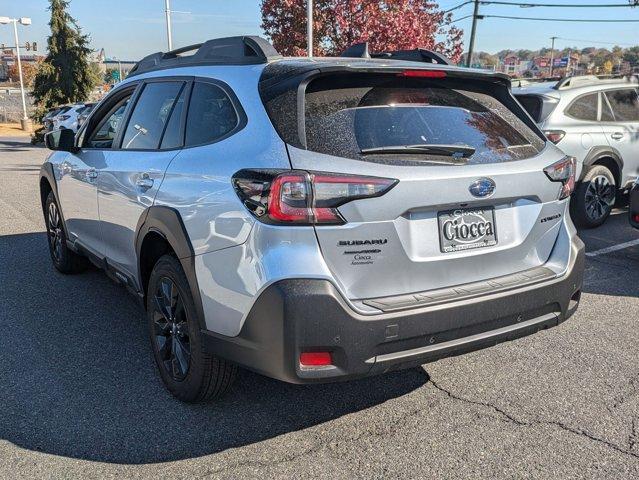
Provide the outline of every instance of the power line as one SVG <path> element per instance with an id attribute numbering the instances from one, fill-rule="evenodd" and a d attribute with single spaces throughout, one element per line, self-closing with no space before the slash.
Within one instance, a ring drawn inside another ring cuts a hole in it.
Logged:
<path id="1" fill-rule="evenodd" d="M 581 42 L 593 44 L 597 44 L 619 46 L 635 46 L 638 44 L 632 43 L 611 42 L 599 41 L 594 41 L 587 39 L 580 39 L 561 37 L 556 37 L 557 39 L 566 41 Z"/>
<path id="2" fill-rule="evenodd" d="M 634 7 L 638 5 L 633 3 L 617 4 L 560 4 L 538 3 L 511 2 L 505 1 L 480 0 L 480 4 L 489 5 L 516 6 L 529 8 L 534 7 L 547 7 L 552 8 L 556 7 L 563 8 L 597 8 L 620 7 Z"/>
<path id="3" fill-rule="evenodd" d="M 463 16 L 451 21 L 451 23 L 455 23 L 459 21 L 460 21 L 473 17 L 473 15 L 471 14 L 469 15 Z"/>
<path id="4" fill-rule="evenodd" d="M 508 19 L 519 20 L 542 21 L 570 22 L 611 23 L 639 23 L 639 19 L 577 19 L 555 18 L 531 17 L 508 16 L 498 15 L 480 15 L 480 18 L 487 18 Z"/>
<path id="5" fill-rule="evenodd" d="M 443 12 L 444 13 L 449 13 L 463 7 L 464 6 L 474 2 L 472 1 L 474 0 L 469 0 L 462 3 L 448 9 Z"/>

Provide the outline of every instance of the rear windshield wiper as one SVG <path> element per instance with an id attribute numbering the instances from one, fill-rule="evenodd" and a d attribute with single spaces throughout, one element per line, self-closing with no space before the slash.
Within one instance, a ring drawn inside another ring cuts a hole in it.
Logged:
<path id="1" fill-rule="evenodd" d="M 467 158 L 471 156 L 475 153 L 476 149 L 468 145 L 438 144 L 418 144 L 416 145 L 405 145 L 389 146 L 375 147 L 362 149 L 360 153 L 365 155 L 368 154 L 427 154 L 449 156 L 456 158 Z"/>

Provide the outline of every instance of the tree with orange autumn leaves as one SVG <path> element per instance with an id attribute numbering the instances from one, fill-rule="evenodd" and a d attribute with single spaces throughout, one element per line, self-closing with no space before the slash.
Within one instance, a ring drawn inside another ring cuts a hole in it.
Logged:
<path id="1" fill-rule="evenodd" d="M 356 43 L 369 42 L 370 52 L 410 49 L 421 47 L 442 53 L 455 62 L 459 62 L 463 50 L 462 37 L 463 31 L 451 24 L 452 15 L 441 10 L 438 4 L 427 0 L 314 0 L 313 19 L 314 40 L 313 53 L 320 56 L 337 56 L 348 47 Z M 306 56 L 306 0 L 261 0 L 262 27 L 280 53 L 291 56 Z"/>

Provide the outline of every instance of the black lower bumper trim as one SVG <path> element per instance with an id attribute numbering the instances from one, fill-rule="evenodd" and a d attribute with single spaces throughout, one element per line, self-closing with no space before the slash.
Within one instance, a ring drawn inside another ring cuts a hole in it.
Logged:
<path id="1" fill-rule="evenodd" d="M 577 308 L 583 279 L 584 259 L 584 245 L 578 238 L 572 245 L 571 262 L 565 274 L 549 281 L 511 290 L 439 305 L 372 315 L 361 315 L 350 307 L 331 283 L 325 280 L 305 279 L 282 280 L 271 285 L 257 299 L 237 337 L 227 337 L 204 331 L 206 343 L 211 352 L 264 375 L 294 383 L 326 382 L 364 376 L 417 365 L 482 348 L 523 336 L 557 325 L 571 316 Z M 300 353 L 307 351 L 331 351 L 334 366 L 316 369 L 301 368 L 298 361 Z"/>

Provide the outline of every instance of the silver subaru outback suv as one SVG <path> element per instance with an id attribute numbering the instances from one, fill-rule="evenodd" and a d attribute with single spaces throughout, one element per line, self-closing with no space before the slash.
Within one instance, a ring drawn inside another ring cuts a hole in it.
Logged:
<path id="1" fill-rule="evenodd" d="M 582 284 L 584 249 L 566 212 L 574 185 L 575 161 L 550 143 L 512 96 L 507 77 L 448 65 L 442 58 L 423 50 L 370 54 L 357 48 L 344 58 L 283 58 L 260 37 L 233 37 L 147 57 L 95 108 L 76 136 L 68 130 L 52 132 L 45 139 L 53 151 L 41 169 L 41 197 L 53 263 L 63 274 L 81 271 L 89 260 L 139 297 L 147 312 L 151 344 L 161 377 L 169 390 L 182 401 L 198 401 L 221 395 L 229 387 L 238 365 L 287 382 L 304 383 L 350 379 L 417 365 L 492 345 L 560 324 L 577 310 Z"/>
<path id="2" fill-rule="evenodd" d="M 595 76 L 564 77 L 560 82 L 547 82 L 529 85 L 514 89 L 515 96 L 538 124 L 547 137 L 567 154 L 575 157 L 578 161 L 577 182 L 571 205 L 572 216 L 578 226 L 589 228 L 600 226 L 608 218 L 618 196 L 627 192 L 639 174 L 639 88 L 636 77 L 609 79 L 601 79 Z"/>

